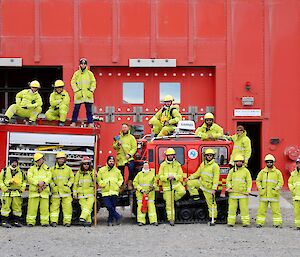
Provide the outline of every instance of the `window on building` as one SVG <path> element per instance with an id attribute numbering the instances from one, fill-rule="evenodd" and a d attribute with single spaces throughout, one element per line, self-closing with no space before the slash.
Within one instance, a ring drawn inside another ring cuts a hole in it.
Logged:
<path id="1" fill-rule="evenodd" d="M 178 103 L 178 105 L 181 101 L 180 92 L 180 88 L 181 86 L 179 82 L 161 82 L 160 85 L 160 101 L 162 104 L 165 96 L 166 95 L 172 95 L 175 100 L 174 99 L 174 103 Z"/>
<path id="2" fill-rule="evenodd" d="M 176 160 L 182 165 L 184 165 L 184 159 L 185 161 L 184 152 L 184 147 L 171 147 L 175 150 L 176 154 Z M 166 156 L 165 155 L 165 151 L 171 146 L 163 146 L 165 147 L 160 147 L 158 151 L 158 155 L 159 164 L 160 164 L 165 160 Z"/>
<path id="3" fill-rule="evenodd" d="M 143 104 L 144 102 L 144 83 L 142 82 L 124 82 L 123 85 L 123 104 Z"/>

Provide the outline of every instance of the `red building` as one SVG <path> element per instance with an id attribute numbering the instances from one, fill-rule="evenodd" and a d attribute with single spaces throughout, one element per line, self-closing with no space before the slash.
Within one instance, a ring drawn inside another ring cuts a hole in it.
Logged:
<path id="1" fill-rule="evenodd" d="M 101 129 L 101 152 L 104 160 L 111 147 L 114 135 L 118 133 L 122 122 L 132 123 L 141 134 L 149 133 L 148 120 L 160 105 L 160 100 L 164 94 L 171 93 L 175 98 L 185 119 L 195 119 L 197 125 L 201 124 L 203 115 L 207 111 L 214 111 L 216 122 L 233 134 L 238 123 L 244 124 L 253 143 L 253 153 L 250 165 L 254 179 L 263 164 L 264 154 L 271 153 L 277 158 L 277 167 L 284 171 L 285 181 L 289 175 L 287 171 L 295 158 L 300 155 L 299 111 L 300 57 L 300 1 L 294 0 L 115 0 L 1 0 L 0 5 L 0 76 L 1 108 L 5 109 L 14 99 L 15 93 L 28 84 L 33 78 L 41 81 L 45 105 L 47 109 L 47 98 L 52 90 L 51 85 L 55 79 L 63 78 L 67 84 L 67 90 L 73 95 L 69 82 L 73 73 L 78 67 L 79 57 L 86 57 L 97 81 L 94 111 L 104 118 Z"/>

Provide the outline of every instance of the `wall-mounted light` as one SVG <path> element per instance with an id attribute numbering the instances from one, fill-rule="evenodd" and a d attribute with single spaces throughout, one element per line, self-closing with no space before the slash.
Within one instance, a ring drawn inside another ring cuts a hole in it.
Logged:
<path id="1" fill-rule="evenodd" d="M 246 81 L 245 86 L 246 91 L 250 91 L 251 89 L 251 82 L 250 81 Z"/>

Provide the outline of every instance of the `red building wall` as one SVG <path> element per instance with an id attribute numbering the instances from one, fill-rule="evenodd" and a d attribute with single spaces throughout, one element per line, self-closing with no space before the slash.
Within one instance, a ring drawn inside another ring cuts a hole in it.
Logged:
<path id="1" fill-rule="evenodd" d="M 23 65 L 39 66 L 44 65 L 63 65 L 63 79 L 68 82 L 78 65 L 78 58 L 85 56 L 92 67 L 128 67 L 128 58 L 176 58 L 178 67 L 198 67 L 211 66 L 215 67 L 215 109 L 217 120 L 227 131 L 233 132 L 237 121 L 262 121 L 262 137 L 261 152 L 262 156 L 269 152 L 275 155 L 278 161 L 277 166 L 284 170 L 289 161 L 284 155 L 284 150 L 291 145 L 300 146 L 300 134 L 296 128 L 300 126 L 299 115 L 299 94 L 300 75 L 299 71 L 300 61 L 300 2 L 295 0 L 169 0 L 18 0 L 1 0 L 0 5 L 0 57 L 23 57 Z M 262 117 L 234 117 L 233 112 L 235 108 L 243 108 L 241 101 L 242 96 L 254 96 L 255 102 L 251 109 L 262 109 Z M 275 145 L 270 144 L 270 138 L 278 138 L 280 142 Z M 250 92 L 245 89 L 245 81 L 251 82 Z M 100 88 L 104 85 L 98 84 L 97 94 L 100 99 L 102 95 Z M 66 87 L 70 92 L 70 85 Z"/>

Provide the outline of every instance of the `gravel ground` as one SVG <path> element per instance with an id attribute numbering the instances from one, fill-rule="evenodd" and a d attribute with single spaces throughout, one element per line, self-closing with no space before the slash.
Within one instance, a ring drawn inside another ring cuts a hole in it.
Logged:
<path id="1" fill-rule="evenodd" d="M 102 209 L 98 215 L 98 226 L 94 228 L 87 228 L 77 227 L 65 228 L 60 226 L 56 228 L 49 227 L 19 228 L 8 229 L 0 228 L 0 257 L 13 256 L 49 256 L 58 257 L 63 256 L 67 257 L 78 256 L 82 257 L 91 256 L 180 256 L 300 256 L 300 246 L 299 242 L 300 232 L 293 229 L 293 210 L 290 204 L 291 200 L 289 193 L 283 193 L 283 197 L 287 200 L 282 210 L 284 225 L 281 229 L 272 228 L 272 220 L 269 212 L 266 227 L 259 229 L 255 228 L 255 221 L 256 209 L 251 207 L 252 226 L 244 229 L 239 223 L 233 228 L 229 228 L 225 225 L 218 225 L 211 227 L 204 224 L 176 225 L 172 227 L 166 224 L 155 227 L 150 226 L 138 227 L 131 218 L 128 208 L 118 210 L 124 215 L 124 220 L 121 226 L 107 227 L 105 220 L 107 213 Z"/>

